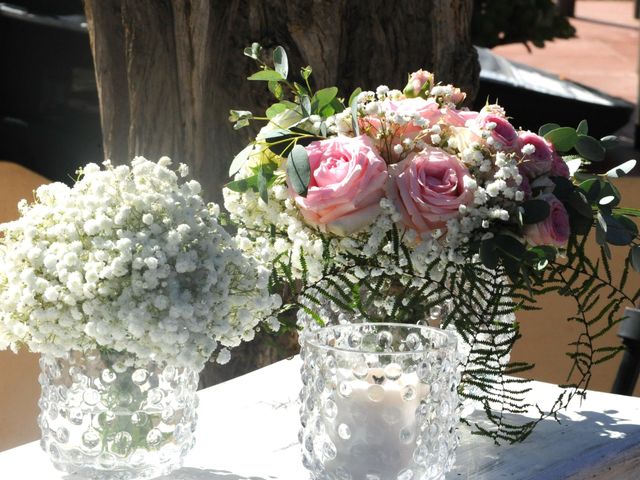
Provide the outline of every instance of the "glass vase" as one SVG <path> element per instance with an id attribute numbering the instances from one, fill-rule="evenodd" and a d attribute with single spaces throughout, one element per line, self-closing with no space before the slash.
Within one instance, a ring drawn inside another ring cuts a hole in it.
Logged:
<path id="1" fill-rule="evenodd" d="M 151 478 L 166 474 L 181 466 L 183 458 L 193 445 L 196 420 L 198 374 L 194 371 L 151 361 L 141 361 L 129 354 L 94 350 L 87 352 L 72 351 L 63 357 L 42 356 L 40 362 L 42 372 L 39 379 L 42 388 L 39 403 L 41 411 L 38 421 L 42 433 L 41 446 L 48 454 L 57 469 L 91 479 L 118 479 Z"/>
<path id="2" fill-rule="evenodd" d="M 302 376 L 300 441 L 302 445 L 304 466 L 311 471 L 312 480 L 422 480 L 441 479 L 453 466 L 455 449 L 458 443 L 459 402 L 458 393 L 460 370 L 455 335 L 432 327 L 406 324 L 362 323 L 330 326 L 308 332 L 303 336 L 301 354 L 303 361 Z"/>

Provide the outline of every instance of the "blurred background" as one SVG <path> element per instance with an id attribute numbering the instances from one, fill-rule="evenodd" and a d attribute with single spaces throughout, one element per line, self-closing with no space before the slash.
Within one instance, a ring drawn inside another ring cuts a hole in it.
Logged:
<path id="1" fill-rule="evenodd" d="M 470 40 L 477 52 L 480 69 L 470 76 L 476 98 L 468 106 L 479 109 L 487 102 L 498 101 L 506 109 L 516 126 L 536 131 L 540 125 L 551 121 L 575 127 L 581 119 L 588 118 L 591 135 L 599 137 L 614 133 L 621 138 L 621 146 L 609 152 L 606 160 L 589 168 L 601 172 L 626 159 L 637 158 L 640 139 L 637 116 L 639 37 L 638 2 L 634 0 L 474 0 L 469 23 Z M 76 168 L 90 161 L 100 162 L 105 156 L 101 111 L 87 18 L 81 0 L 14 0 L 0 3 L 0 222 L 17 217 L 16 202 L 22 198 L 31 198 L 31 191 L 46 181 L 72 182 Z M 519 316 L 523 337 L 514 350 L 514 359 L 537 363 L 532 376 L 545 382 L 564 383 L 570 361 L 563 355 L 576 335 L 574 326 L 564 321 L 573 309 L 553 298 L 542 298 L 543 312 L 527 312 Z M 35 416 L 39 392 L 36 355 L 0 352 L 0 450 L 38 438 Z M 610 391 L 621 356 L 595 369 L 590 388 Z M 620 183 L 625 205 L 640 208 L 640 183 L 637 166 L 631 177 Z M 241 45 L 233 45 L 233 61 L 243 62 Z M 230 127 L 219 127 L 212 135 L 234 136 Z M 620 345 L 614 329 L 603 342 Z M 221 124 L 226 123 L 226 109 L 220 108 L 216 113 Z M 621 270 L 623 257 L 614 255 L 614 269 Z M 128 92 L 110 91 L 113 103 Z M 208 160 L 228 164 L 230 156 Z M 373 87 L 379 83 L 372 78 L 363 86 Z M 276 34 L 265 37 L 273 42 L 279 41 Z M 244 103 L 241 94 L 234 101 Z M 96 22 L 99 8 L 94 6 Z M 245 140 L 239 137 L 232 146 Z"/>

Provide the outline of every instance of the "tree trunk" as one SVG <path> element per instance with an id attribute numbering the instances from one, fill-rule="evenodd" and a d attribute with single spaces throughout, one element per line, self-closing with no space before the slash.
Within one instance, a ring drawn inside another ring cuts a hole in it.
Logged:
<path id="1" fill-rule="evenodd" d="M 269 99 L 262 82 L 247 82 L 246 77 L 255 71 L 254 63 L 242 55 L 243 48 L 256 41 L 266 47 L 285 46 L 294 74 L 301 66 L 312 65 L 317 87 L 337 85 L 346 97 L 357 85 L 369 90 L 381 84 L 402 88 L 409 72 L 422 68 L 434 71 L 437 81 L 456 84 L 473 97 L 477 87 L 479 68 L 476 53 L 471 44 L 469 27 L 472 11 L 472 0 L 403 0 L 395 2 L 384 0 L 294 0 L 288 1 L 264 0 L 84 0 L 85 8 L 94 58 L 100 103 L 105 155 L 118 165 L 139 154 L 154 160 L 164 154 L 189 165 L 194 176 L 202 183 L 208 199 L 221 202 L 221 185 L 227 181 L 227 170 L 231 159 L 249 140 L 250 130 L 234 131 L 227 118 L 231 108 L 261 112 Z M 261 362 L 277 356 L 273 347 L 271 354 L 260 353 Z M 247 352 L 261 350 L 255 346 Z"/>

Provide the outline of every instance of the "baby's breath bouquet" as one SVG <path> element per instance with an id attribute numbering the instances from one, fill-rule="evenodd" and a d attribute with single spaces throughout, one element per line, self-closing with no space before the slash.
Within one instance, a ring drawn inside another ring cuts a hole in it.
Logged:
<path id="1" fill-rule="evenodd" d="M 592 364 L 611 356 L 615 349 L 595 347 L 593 341 L 622 318 L 621 307 L 632 305 L 638 296 L 623 293 L 630 266 L 640 271 L 640 250 L 637 226 L 630 217 L 640 215 L 638 210 L 620 207 L 620 194 L 609 179 L 629 172 L 636 162 L 630 161 L 601 176 L 582 172 L 582 164 L 601 161 L 614 138 L 596 139 L 589 135 L 586 120 L 575 129 L 547 123 L 536 133 L 515 128 L 500 105 L 487 105 L 478 112 L 462 107 L 466 95 L 454 86 L 439 84 L 431 73 L 420 70 L 411 74 L 403 91 L 380 85 L 375 91 L 356 90 L 347 98 L 336 87 L 312 88 L 310 67 L 302 68 L 299 81 L 291 81 L 285 50 L 276 47 L 270 59 L 257 43 L 244 51 L 261 66 L 248 80 L 266 82 L 276 100 L 262 117 L 247 111 L 232 111 L 230 119 L 238 129 L 260 120 L 267 122 L 253 141 L 233 160 L 229 173 L 234 177 L 224 190 L 226 207 L 237 224 L 240 247 L 272 268 L 271 288 L 288 296 L 282 310 L 295 309 L 301 327 L 314 328 L 327 322 L 379 321 L 428 323 L 457 332 L 465 349 L 462 396 L 481 402 L 494 429 L 477 425 L 480 432 L 499 440 L 517 441 L 526 437 L 538 420 L 510 426 L 507 414 L 527 411 L 525 380 L 512 376 L 526 371 L 531 365 L 509 362 L 509 353 L 519 335 L 515 311 L 535 308 L 536 294 L 553 291 L 576 303 L 575 321 L 584 329 L 570 353 L 574 361 L 573 387 L 544 411 L 553 414 L 587 386 Z M 612 245 L 628 247 L 623 278 L 612 279 L 608 267 Z M 585 241 L 593 230 L 603 256 L 598 261 L 585 254 Z M 607 296 L 604 306 L 597 302 Z"/>
<path id="2" fill-rule="evenodd" d="M 232 237 L 218 224 L 218 206 L 202 202 L 199 182 L 185 179 L 189 170 L 182 164 L 175 171 L 166 157 L 155 163 L 139 157 L 128 166 L 86 165 L 72 188 L 58 182 L 37 188 L 34 203 L 20 202 L 20 219 L 0 226 L 0 348 L 18 349 L 23 346 L 41 354 L 41 444 L 61 471 L 76 472 L 83 478 L 103 478 L 101 471 L 119 471 L 117 478 L 149 478 L 177 468 L 192 445 L 196 419 L 198 373 L 209 359 L 216 358 L 221 364 L 229 360 L 229 349 L 251 339 L 260 320 L 279 305 L 279 297 L 267 293 L 269 272 L 237 248 Z"/>

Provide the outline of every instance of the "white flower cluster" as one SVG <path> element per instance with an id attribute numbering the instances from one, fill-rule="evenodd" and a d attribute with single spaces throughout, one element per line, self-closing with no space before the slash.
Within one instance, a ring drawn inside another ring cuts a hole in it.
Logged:
<path id="1" fill-rule="evenodd" d="M 21 218 L 0 227 L 4 237 L 0 242 L 0 348 L 27 346 L 33 351 L 58 355 L 72 349 L 106 348 L 132 353 L 141 358 L 162 361 L 199 370 L 219 347 L 221 361 L 227 360 L 228 349 L 252 338 L 259 321 L 279 306 L 280 297 L 268 295 L 267 288 L 269 271 L 260 267 L 237 247 L 232 239 L 218 223 L 218 206 L 202 202 L 200 183 L 181 179 L 187 175 L 187 167 L 182 165 L 175 171 L 169 168 L 171 161 L 165 157 L 154 163 L 138 156 L 130 166 L 86 165 L 73 189 L 59 182 L 37 188 L 35 202 L 29 206 L 24 200 L 19 206 Z"/>

